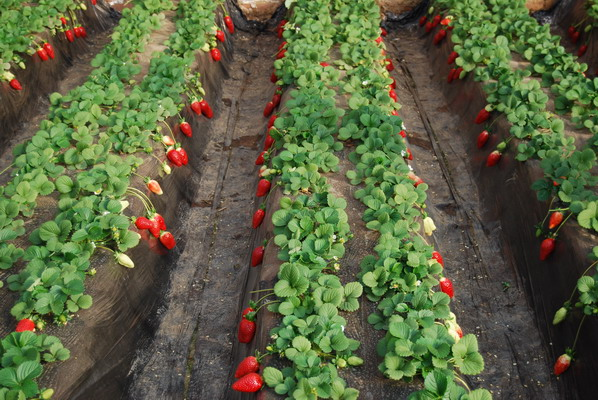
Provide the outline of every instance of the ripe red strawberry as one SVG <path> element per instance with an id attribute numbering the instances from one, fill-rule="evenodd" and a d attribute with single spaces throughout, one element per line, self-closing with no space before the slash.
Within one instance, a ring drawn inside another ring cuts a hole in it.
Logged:
<path id="1" fill-rule="evenodd" d="M 238 341 L 241 343 L 250 343 L 254 336 L 256 328 L 256 324 L 254 321 L 250 321 L 243 317 L 240 322 L 238 328 Z"/>
<path id="2" fill-rule="evenodd" d="M 159 214 L 155 212 L 152 218 L 152 221 L 154 221 L 158 224 L 158 227 L 162 230 L 166 230 L 167 228 L 164 218 Z M 152 222 L 151 221 L 147 221 L 150 222 Z"/>
<path id="3" fill-rule="evenodd" d="M 390 89 L 389 91 L 389 95 L 393 101 L 398 102 L 398 98 L 396 92 L 395 93 L 394 89 Z"/>
<path id="4" fill-rule="evenodd" d="M 397 116 L 399 115 L 397 110 L 393 110 L 392 112 L 391 110 L 391 115 Z"/>
<path id="5" fill-rule="evenodd" d="M 440 279 L 440 287 L 441 291 L 448 295 L 452 299 L 454 295 L 454 290 L 452 281 L 449 279 L 445 277 L 444 277 Z"/>
<path id="6" fill-rule="evenodd" d="M 22 90 L 22 87 L 20 83 L 17 79 L 12 79 L 11 81 L 10 79 L 9 85 L 15 90 Z"/>
<path id="7" fill-rule="evenodd" d="M 253 216 L 252 221 L 252 228 L 256 229 L 257 228 L 261 225 L 265 216 L 265 212 L 264 210 L 260 208 L 261 209 L 256 210 Z"/>
<path id="8" fill-rule="evenodd" d="M 53 59 L 55 58 L 55 53 L 52 45 L 46 42 L 46 43 L 43 44 L 43 47 L 50 58 Z"/>
<path id="9" fill-rule="evenodd" d="M 447 60 L 447 64 L 450 65 L 458 58 L 458 53 L 456 51 L 452 51 Z"/>
<path id="10" fill-rule="evenodd" d="M 424 26 L 424 25 L 427 21 L 427 16 L 423 15 L 425 16 L 422 16 L 419 20 L 419 27 Z"/>
<path id="11" fill-rule="evenodd" d="M 486 130 L 484 130 L 478 135 L 477 140 L 477 146 L 480 150 L 486 144 L 488 140 L 490 135 L 488 131 Z"/>
<path id="12" fill-rule="evenodd" d="M 248 307 L 244 309 L 242 313 L 242 317 L 245 317 L 248 313 L 253 312 L 255 312 L 255 308 L 254 310 L 252 307 Z"/>
<path id="13" fill-rule="evenodd" d="M 192 129 L 189 123 L 184 121 L 180 123 L 179 128 L 183 134 L 187 136 L 188 137 L 192 137 Z"/>
<path id="14" fill-rule="evenodd" d="M 432 258 L 436 260 L 442 267 L 444 267 L 444 263 L 442 255 L 438 252 L 437 251 L 433 251 L 432 254 Z"/>
<path id="15" fill-rule="evenodd" d="M 436 45 L 437 45 L 446 37 L 447 33 L 446 30 L 442 29 L 434 36 L 433 40 L 433 44 Z"/>
<path id="16" fill-rule="evenodd" d="M 227 28 L 231 34 L 233 34 L 235 30 L 235 27 L 233 21 L 231 17 L 227 15 L 227 16 L 224 17 L 224 22 L 227 27 Z"/>
<path id="17" fill-rule="evenodd" d="M 72 29 L 68 29 L 70 30 L 66 30 L 65 33 L 66 39 L 70 42 L 74 42 L 75 38 L 75 37 L 74 33 Z"/>
<path id="18" fill-rule="evenodd" d="M 285 29 L 284 30 L 284 26 L 288 21 L 284 19 L 283 18 L 277 27 L 277 34 L 278 38 L 282 38 L 283 33 Z"/>
<path id="19" fill-rule="evenodd" d="M 576 29 L 572 24 L 568 29 L 568 34 L 570 38 L 572 35 L 576 30 Z"/>
<path id="20" fill-rule="evenodd" d="M 280 104 L 281 99 L 281 95 L 280 93 L 276 93 L 273 95 L 272 102 L 274 105 L 274 107 L 278 107 L 279 103 Z"/>
<path id="21" fill-rule="evenodd" d="M 75 37 L 79 38 L 82 37 L 81 31 L 81 27 L 79 26 L 75 26 L 73 29 L 75 36 Z"/>
<path id="22" fill-rule="evenodd" d="M 407 159 L 409 160 L 413 160 L 413 156 L 411 151 L 408 147 L 406 151 L 407 153 Z"/>
<path id="23" fill-rule="evenodd" d="M 575 31 L 571 36 L 571 39 L 574 44 L 576 44 L 578 41 L 580 37 L 580 33 L 579 31 Z"/>
<path id="24" fill-rule="evenodd" d="M 264 151 L 268 151 L 275 142 L 275 141 L 269 133 L 267 133 L 264 144 Z"/>
<path id="25" fill-rule="evenodd" d="M 450 69 L 448 74 L 447 77 L 447 83 L 451 84 L 454 79 L 454 77 L 456 69 Z"/>
<path id="26" fill-rule="evenodd" d="M 167 135 L 165 135 L 161 137 L 161 139 L 162 143 L 167 146 L 173 146 L 175 143 L 174 139 L 171 137 Z"/>
<path id="27" fill-rule="evenodd" d="M 440 25 L 446 26 L 450 25 L 451 21 L 451 19 L 449 18 L 444 18 L 440 21 Z"/>
<path id="28" fill-rule="evenodd" d="M 212 48 L 210 51 L 213 61 L 217 61 L 216 62 L 221 60 L 221 54 L 220 50 L 216 48 Z"/>
<path id="29" fill-rule="evenodd" d="M 378 44 L 381 44 L 383 42 L 383 38 L 381 36 L 376 39 L 375 38 L 375 42 Z"/>
<path id="30" fill-rule="evenodd" d="M 167 232 L 163 232 L 160 236 L 160 242 L 169 250 L 173 249 L 175 247 L 176 243 L 176 242 L 172 233 L 165 231 Z"/>
<path id="31" fill-rule="evenodd" d="M 489 119 L 490 115 L 490 112 L 484 108 L 480 110 L 475 119 L 475 123 L 478 124 L 480 124 L 484 122 Z"/>
<path id="32" fill-rule="evenodd" d="M 205 99 L 203 99 L 199 102 L 200 106 L 201 112 L 206 118 L 211 119 L 213 116 L 213 111 L 208 103 Z"/>
<path id="33" fill-rule="evenodd" d="M 380 28 L 381 34 L 383 37 L 387 36 L 387 30 L 384 28 L 382 27 Z"/>
<path id="34" fill-rule="evenodd" d="M 149 229 L 151 228 L 153 224 L 150 220 L 145 217 L 137 217 L 134 222 L 136 227 L 141 230 Z"/>
<path id="35" fill-rule="evenodd" d="M 255 162 L 256 165 L 263 165 L 264 163 L 264 155 L 266 152 L 267 151 L 262 151 L 258 156 Z"/>
<path id="36" fill-rule="evenodd" d="M 262 263 L 265 249 L 266 248 L 262 245 L 255 248 L 252 253 L 251 260 L 251 266 L 254 267 Z"/>
<path id="37" fill-rule="evenodd" d="M 187 165 L 188 163 L 188 156 L 186 152 L 183 148 L 178 148 L 177 150 L 178 152 L 181 156 L 182 165 Z"/>
<path id="38" fill-rule="evenodd" d="M 31 319 L 25 318 L 26 319 L 21 319 L 18 323 L 16 327 L 15 332 L 34 331 L 35 329 L 35 324 Z"/>
<path id="39" fill-rule="evenodd" d="M 97 0 L 91 0 L 91 4 L 94 5 L 98 4 L 97 3 Z"/>
<path id="40" fill-rule="evenodd" d="M 403 130 L 402 129 L 399 133 L 400 136 L 404 138 L 406 138 L 406 136 L 407 136 L 405 131 Z"/>
<path id="41" fill-rule="evenodd" d="M 553 238 L 546 238 L 541 242 L 539 259 L 543 261 L 547 259 L 552 252 L 554 251 L 555 247 L 555 239 Z"/>
<path id="42" fill-rule="evenodd" d="M 431 23 L 433 22 L 428 21 L 425 25 L 425 29 L 426 33 L 427 33 L 431 32 L 434 27 L 435 26 Z"/>
<path id="43" fill-rule="evenodd" d="M 62 17 L 60 17 L 60 18 L 62 25 L 66 26 L 67 25 L 67 21 L 66 18 Z"/>
<path id="44" fill-rule="evenodd" d="M 198 115 L 202 115 L 201 108 L 200 102 L 196 101 L 193 101 L 191 104 L 191 109 Z"/>
<path id="45" fill-rule="evenodd" d="M 150 191 L 158 195 L 162 195 L 164 193 L 163 192 L 158 182 L 154 180 L 150 180 L 147 182 L 147 186 Z"/>
<path id="46" fill-rule="evenodd" d="M 272 83 L 276 83 L 278 81 L 278 77 L 276 76 L 275 72 L 272 72 L 272 74 L 270 78 L 270 80 Z"/>
<path id="47" fill-rule="evenodd" d="M 284 58 L 286 54 L 287 49 L 285 48 L 281 50 L 277 53 L 276 58 L 277 60 L 280 59 Z"/>
<path id="48" fill-rule="evenodd" d="M 577 55 L 579 57 L 582 57 L 585 53 L 589 47 L 585 44 L 579 47 Z"/>
<path id="49" fill-rule="evenodd" d="M 43 61 L 47 61 L 49 58 L 49 56 L 46 50 L 42 47 L 37 50 L 37 54 L 40 58 Z"/>
<path id="50" fill-rule="evenodd" d="M 154 220 L 150 220 L 151 225 L 148 229 L 153 236 L 157 238 L 161 237 L 160 236 L 160 227 L 158 222 Z"/>
<path id="51" fill-rule="evenodd" d="M 394 66 L 392 60 L 390 58 L 386 58 L 385 63 L 386 61 L 386 70 L 390 72 L 394 70 Z"/>
<path id="52" fill-rule="evenodd" d="M 463 69 L 464 68 L 461 67 L 457 68 L 457 69 L 454 74 L 454 79 L 461 79 L 461 76 L 460 76 L 463 71 Z M 462 77 L 465 78 L 465 77 L 466 76 Z"/>
<path id="53" fill-rule="evenodd" d="M 326 62 L 320 62 L 320 64 L 322 67 L 326 67 L 330 66 L 330 64 Z"/>
<path id="54" fill-rule="evenodd" d="M 441 15 L 437 15 L 433 17 L 432 23 L 433 27 L 436 27 L 440 22 L 442 18 L 442 16 Z"/>
<path id="55" fill-rule="evenodd" d="M 167 157 L 171 163 L 172 162 L 175 166 L 179 167 L 183 165 L 183 161 L 182 156 L 175 148 L 171 147 L 167 150 Z"/>
<path id="56" fill-rule="evenodd" d="M 549 226 L 548 224 L 549 229 L 552 229 L 560 225 L 563 220 L 564 214 L 558 211 L 556 211 L 551 214 L 549 221 Z"/>
<path id="57" fill-rule="evenodd" d="M 495 150 L 489 154 L 486 161 L 486 166 L 489 167 L 496 165 L 500 160 L 502 154 L 497 150 Z"/>
<path id="58" fill-rule="evenodd" d="M 391 85 L 390 83 L 390 88 L 395 89 L 396 89 L 396 82 L 395 78 L 391 77 L 392 81 Z"/>
<path id="59" fill-rule="evenodd" d="M 553 370 L 554 370 L 554 374 L 558 376 L 559 375 L 563 373 L 569 368 L 571 360 L 571 356 L 570 355 L 565 353 L 558 357 L 557 361 L 555 362 Z"/>
<path id="60" fill-rule="evenodd" d="M 281 42 L 277 50 L 278 51 L 282 50 L 288 43 L 287 41 L 282 41 L 284 42 Z"/>
<path id="61" fill-rule="evenodd" d="M 273 126 L 275 122 L 278 117 L 276 114 L 271 116 L 268 122 L 267 128 L 269 129 Z"/>
<path id="62" fill-rule="evenodd" d="M 272 113 L 275 107 L 274 103 L 271 101 L 269 101 L 266 105 L 263 112 L 264 117 L 269 117 Z"/>
<path id="63" fill-rule="evenodd" d="M 225 33 L 221 30 L 217 30 L 215 36 L 218 41 L 223 42 L 225 41 Z"/>
<path id="64" fill-rule="evenodd" d="M 242 392 L 246 392 L 250 393 L 259 391 L 263 387 L 263 382 L 262 378 L 258 373 L 253 372 L 244 376 L 238 380 L 232 385 L 232 389 L 236 391 Z"/>
<path id="65" fill-rule="evenodd" d="M 271 182 L 265 179 L 261 179 L 258 183 L 256 194 L 257 197 L 261 197 L 266 195 L 269 191 L 271 187 Z"/>
<path id="66" fill-rule="evenodd" d="M 238 366 L 235 372 L 235 378 L 240 378 L 250 373 L 254 373 L 259 370 L 260 364 L 256 357 L 252 356 L 249 356 L 244 359 L 241 362 Z"/>

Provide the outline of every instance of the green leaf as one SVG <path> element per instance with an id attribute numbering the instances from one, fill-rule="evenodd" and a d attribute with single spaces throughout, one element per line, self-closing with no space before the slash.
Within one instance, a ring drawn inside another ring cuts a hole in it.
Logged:
<path id="1" fill-rule="evenodd" d="M 275 386 L 283 383 L 284 379 L 283 375 L 281 371 L 275 368 L 271 367 L 266 367 L 264 370 L 262 375 L 264 380 L 269 387 L 273 387 Z"/>
<path id="2" fill-rule="evenodd" d="M 299 351 L 300 352 L 304 353 L 310 350 L 311 348 L 311 343 L 306 337 L 302 336 L 298 336 L 293 339 L 292 343 L 293 347 Z"/>
<path id="3" fill-rule="evenodd" d="M 491 394 L 488 390 L 484 389 L 476 389 L 469 393 L 468 398 L 470 400 L 492 400 L 493 398 Z"/>
<path id="4" fill-rule="evenodd" d="M 16 376 L 19 381 L 23 381 L 36 378 L 41 375 L 42 371 L 42 367 L 39 362 L 35 361 L 25 361 L 17 367 L 16 372 Z"/>

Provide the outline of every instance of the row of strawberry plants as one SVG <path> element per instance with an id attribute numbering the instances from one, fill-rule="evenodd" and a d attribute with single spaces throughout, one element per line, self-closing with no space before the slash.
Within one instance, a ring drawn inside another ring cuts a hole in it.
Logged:
<path id="1" fill-rule="evenodd" d="M 2 235 L 3 269 L 7 269 L 21 259 L 28 263 L 19 274 L 8 278 L 9 287 L 23 295 L 11 312 L 18 319 L 38 315 L 53 314 L 56 322 L 64 323 L 80 308 L 89 308 L 92 298 L 83 295 L 85 276 L 94 247 L 92 242 L 77 243 L 79 236 L 90 236 L 99 242 L 115 237 L 123 251 L 138 244 L 138 235 L 128 231 L 128 220 L 120 215 L 124 204 L 108 197 L 122 195 L 128 186 L 127 176 L 135 165 L 141 164 L 141 159 L 131 156 L 124 159 L 109 152 L 111 148 L 110 137 L 99 133 L 99 120 L 105 117 L 105 109 L 116 106 L 124 99 L 128 84 L 123 84 L 120 79 L 129 80 L 140 70 L 135 64 L 137 54 L 152 31 L 161 25 L 160 13 L 172 7 L 172 1 L 163 1 L 150 7 L 143 1 L 125 13 L 113 35 L 129 39 L 129 44 L 120 46 L 117 39 L 107 46 L 92 62 L 102 65 L 94 70 L 86 83 L 62 97 L 56 93 L 51 96 L 52 105 L 48 119 L 41 122 L 40 129 L 30 140 L 15 147 L 12 179 L 1 188 L 3 217 Z M 57 191 L 59 195 L 58 213 L 53 221 L 47 221 L 29 235 L 32 245 L 25 250 L 7 242 L 25 234 L 25 218 L 33 216 L 39 196 L 49 196 Z M 97 173 L 94 181 L 83 171 L 74 181 L 69 175 L 77 168 L 105 169 L 105 174 Z M 102 182 L 108 189 L 96 188 L 96 181 Z M 132 103 L 136 96 L 131 96 L 126 100 Z M 84 227 L 86 231 L 73 234 Z M 92 193 L 84 197 L 86 190 Z M 103 191 L 104 197 L 97 196 Z"/>
<path id="2" fill-rule="evenodd" d="M 475 80 L 486 82 L 485 88 L 489 105 L 477 115 L 475 122 L 479 124 L 486 122 L 494 110 L 504 113 L 511 124 L 510 135 L 488 157 L 487 166 L 497 164 L 511 139 L 519 139 L 517 160 L 524 161 L 531 158 L 538 159 L 546 177 L 531 185 L 537 191 L 539 200 L 547 200 L 552 198 L 547 216 L 537 229 L 537 236 L 546 235 L 540 246 L 540 259 L 545 260 L 555 248 L 555 240 L 561 227 L 572 215 L 576 215 L 579 226 L 598 231 L 597 197 L 591 188 L 595 186 L 597 179 L 592 173 L 596 162 L 595 146 L 592 139 L 582 150 L 576 150 L 574 138 L 564 135 L 564 122 L 546 109 L 549 98 L 543 91 L 539 80 L 527 78 L 534 74 L 542 76 L 543 84 L 552 85 L 553 92 L 560 93 L 555 87 L 569 79 L 589 81 L 581 74 L 587 66 L 578 64 L 553 39 L 547 26 L 542 27 L 530 17 L 521 2 L 488 1 L 491 9 L 482 1 L 476 0 L 461 2 L 449 0 L 438 0 L 439 11 L 429 22 L 425 16 L 420 21 L 420 25 L 426 24 L 426 31 L 430 31 L 438 25 L 449 26 L 441 28 L 441 32 L 452 32 L 450 38 L 456 45 L 447 63 L 456 62 L 459 68 L 454 70 L 457 78 L 463 78 L 467 72 L 473 71 Z M 520 53 L 532 63 L 524 69 L 512 68 L 512 52 Z M 493 122 L 478 136 L 478 147 L 482 148 L 487 140 Z M 555 322 L 565 316 L 570 305 L 570 301 L 555 315 Z M 591 303 L 596 303 L 582 293 L 580 297 Z M 582 283 L 581 288 L 586 292 L 591 289 Z M 555 372 L 562 373 L 563 369 L 555 367 Z M 584 118 L 593 118 L 593 111 Z M 578 306 L 584 307 L 585 302 L 579 301 Z M 442 20 L 442 13 L 449 14 Z M 585 126 L 592 129 L 593 123 Z M 588 282 L 582 277 L 581 282 Z M 430 14 L 436 11 L 432 8 Z"/>
<path id="3" fill-rule="evenodd" d="M 380 233 L 374 255 L 365 256 L 361 264 L 361 278 L 368 299 L 378 303 L 378 311 L 368 317 L 368 321 L 377 329 L 386 331 L 386 335 L 377 346 L 379 355 L 385 359 L 378 368 L 390 379 L 411 381 L 417 374 L 425 377 L 425 389 L 412 394 L 411 398 L 490 399 L 490 393 L 483 389 L 469 391 L 455 383 L 464 383 L 456 371 L 466 374 L 479 374 L 483 369 L 483 360 L 478 352 L 476 337 L 471 334 L 463 336 L 449 305 L 454 293 L 452 282 L 446 277 L 442 258 L 420 233 L 423 228 L 425 235 L 431 235 L 435 227 L 425 211 L 426 185 L 413 172 L 407 161 L 412 158 L 405 141 L 403 123 L 396 113 L 394 81 L 387 72 L 393 70 L 392 61 L 385 58 L 384 42 L 378 35 L 379 9 L 374 0 L 346 1 L 341 19 L 346 40 L 353 42 L 353 46 L 341 47 L 341 54 L 348 70 L 348 78 L 356 84 L 345 88 L 352 111 L 344 118 L 339 138 L 356 141 L 357 147 L 350 157 L 357 169 L 346 174 L 353 185 L 363 185 L 354 194 L 367 208 L 363 218 L 368 228 Z M 357 20 L 351 16 L 359 14 L 367 17 Z M 441 293 L 432 289 L 440 284 Z"/>
<path id="4" fill-rule="evenodd" d="M 556 111 L 560 114 L 571 113 L 571 120 L 580 128 L 584 127 L 590 130 L 594 136 L 589 145 L 598 146 L 598 113 L 595 109 L 598 105 L 598 81 L 586 78 L 585 73 L 588 65 L 578 63 L 573 55 L 569 54 L 556 38 L 550 33 L 550 24 L 540 25 L 536 19 L 530 16 L 524 1 L 502 0 L 492 0 L 486 2 L 492 14 L 492 22 L 498 26 L 497 33 L 508 37 L 510 49 L 532 63 L 528 68 L 532 74 L 541 78 L 542 87 L 551 87 L 552 92 L 556 95 L 555 104 Z"/>
<path id="5" fill-rule="evenodd" d="M 74 42 L 76 38 L 83 38 L 87 36 L 86 30 L 78 19 L 78 13 L 86 10 L 87 6 L 85 0 L 40 0 L 34 3 L 24 3 L 19 0 L 8 0 L 2 5 L 3 12 L 0 18 L 0 67 L 0 81 L 7 81 L 14 90 L 22 90 L 21 84 L 9 70 L 18 67 L 25 70 L 29 57 L 38 57 L 42 61 L 47 61 L 55 57 L 53 46 L 45 38 L 47 34 L 56 35 L 60 32 L 64 32 L 64 38 L 70 42 Z M 92 7 L 97 4 L 97 0 L 91 0 Z"/>
<path id="6" fill-rule="evenodd" d="M 269 303 L 268 309 L 282 315 L 282 322 L 271 330 L 273 342 L 266 347 L 267 354 L 275 354 L 291 362 L 291 366 L 280 370 L 273 367 L 265 368 L 263 374 L 266 383 L 278 394 L 297 399 L 331 398 L 336 399 L 355 399 L 358 394 L 357 390 L 346 387 L 346 383 L 338 374 L 338 369 L 363 363 L 361 359 L 352 353 L 360 346 L 358 341 L 348 338 L 343 331 L 347 323 L 338 311 L 355 311 L 359 308 L 358 298 L 362 292 L 362 286 L 357 282 L 342 283 L 333 273 L 338 270 L 345 251 L 344 244 L 351 236 L 345 211 L 346 201 L 333 195 L 322 172 L 337 171 L 338 158 L 331 152 L 343 148 L 333 137 L 343 111 L 335 106 L 335 92 L 332 88 L 338 85 L 339 73 L 325 64 L 333 42 L 335 28 L 329 2 L 300 0 L 294 3 L 290 22 L 284 21 L 281 30 L 285 39 L 279 51 L 275 74 L 278 84 L 295 84 L 298 88 L 290 93 L 291 98 L 284 104 L 288 111 L 272 117 L 266 143 L 266 154 L 261 154 L 256 163 L 266 162 L 270 165 L 261 168 L 262 181 L 279 176 L 277 182 L 286 196 L 280 200 L 280 209 L 273 213 L 274 241 L 279 248 L 278 257 L 283 262 L 278 273 L 278 280 L 269 295 L 275 295 L 279 300 Z M 249 381 L 257 378 L 255 373 L 244 375 L 247 359 L 239 367 L 235 376 L 242 378 L 232 386 L 234 390 L 255 391 L 261 389 L 261 378 L 256 385 L 248 385 Z M 256 311 L 251 310 L 244 318 L 253 319 Z M 267 106 L 264 115 L 268 117 L 271 107 Z"/>
<path id="7" fill-rule="evenodd" d="M 97 247 L 114 251 L 118 262 L 132 268 L 134 263 L 122 253 L 139 242 L 139 234 L 129 230 L 130 220 L 122 214 L 128 203 L 125 198 L 132 195 L 140 198 L 147 208 L 153 208 L 148 197 L 139 190 L 129 186 L 129 178 L 143 160 L 132 156 L 124 157 L 109 153 L 114 148 L 109 145 L 95 153 L 96 163 L 89 163 L 90 170 L 80 172 L 74 181 L 68 174 L 58 174 L 54 182 L 56 190 L 60 193 L 59 212 L 54 221 L 48 221 L 30 235 L 31 246 L 24 252 L 23 260 L 30 261 L 22 272 L 9 278 L 11 289 L 21 291 L 21 299 L 11 311 L 17 317 L 37 315 L 38 327 L 43 327 L 42 315 L 53 315 L 56 322 L 64 323 L 80 308 L 91 306 L 91 296 L 83 295 L 85 274 L 92 275 L 95 271 L 89 269 L 89 259 Z M 114 96 L 111 108 L 122 99 L 118 112 L 130 115 L 138 108 L 146 112 L 125 127 L 133 130 L 136 122 L 139 131 L 144 128 L 157 131 L 157 123 L 178 114 L 184 92 L 191 89 L 184 84 L 195 58 L 190 51 L 202 35 L 205 42 L 216 32 L 213 21 L 217 3 L 204 0 L 180 1 L 176 32 L 170 40 L 177 39 L 167 52 L 152 59 L 149 73 L 141 84 L 131 90 L 128 97 L 124 98 L 124 85 L 118 85 L 122 76 L 110 78 L 117 70 L 109 68 L 115 61 L 106 56 L 101 63 L 107 71 L 92 75 L 88 83 L 105 92 L 98 80 L 117 80 L 106 87 Z M 124 16 L 137 18 L 145 30 L 136 29 L 140 36 L 127 48 L 140 50 L 142 40 L 160 20 L 152 18 L 152 14 L 173 7 L 171 2 L 151 3 L 142 2 Z M 99 132 L 99 126 L 111 126 L 101 122 L 103 111 L 94 112 L 94 106 L 99 109 L 99 105 L 87 96 L 97 94 L 81 91 L 82 101 L 73 100 L 70 104 L 71 108 L 80 109 L 83 101 L 91 104 L 95 124 L 74 125 L 76 134 L 83 128 L 94 129 L 99 143 L 118 142 L 123 139 L 107 131 Z M 161 216 L 155 214 L 150 229 L 169 250 L 174 246 L 174 239 L 170 233 L 161 231 L 167 229 Z M 146 140 L 139 140 L 136 148 L 132 146 L 129 151 L 144 150 L 149 153 L 153 150 L 146 135 Z M 149 181 L 148 188 L 156 193 L 162 192 L 156 181 Z M 78 141 L 77 146 L 93 144 L 93 139 L 73 138 Z M 33 321 L 26 319 L 20 322 L 30 324 L 29 330 L 34 329 Z M 130 64 L 135 60 L 131 53 L 126 55 Z M 55 159 L 57 165 L 66 163 L 64 159 Z M 165 143 L 166 136 L 153 136 Z M 182 125 L 181 131 L 191 135 Z M 135 222 L 141 230 L 140 218 Z M 134 32 L 133 25 L 128 25 L 130 32 Z M 151 11 L 151 7 L 166 7 Z M 28 146 L 37 144 L 34 138 Z M 189 25 L 188 20 L 194 20 L 195 24 Z M 148 17 L 152 22 L 143 24 Z M 139 72 L 135 67 L 130 72 Z M 165 170 L 171 167 L 164 163 Z"/>
<path id="8" fill-rule="evenodd" d="M 461 78 L 470 71 L 474 71 L 476 80 L 485 82 L 488 104 L 476 117 L 475 122 L 481 124 L 489 120 L 494 110 L 504 114 L 512 125 L 510 131 L 511 135 L 497 145 L 495 150 L 488 157 L 486 165 L 491 166 L 497 164 L 512 139 L 517 139 L 518 160 L 538 159 L 546 177 L 537 181 L 532 185 L 541 201 L 556 196 L 564 206 L 559 208 L 573 215 L 577 215 L 577 221 L 582 227 L 590 229 L 598 228 L 598 219 L 595 212 L 596 196 L 591 189 L 598 179 L 591 171 L 596 162 L 596 154 L 591 145 L 577 151 L 574 138 L 565 135 L 563 121 L 545 109 L 550 98 L 542 91 L 539 81 L 529 78 L 535 65 L 525 69 L 512 69 L 510 40 L 499 32 L 498 25 L 508 24 L 517 25 L 513 20 L 480 25 L 481 21 L 492 20 L 494 13 L 481 1 L 455 2 L 451 0 L 442 0 L 437 2 L 441 10 L 432 21 L 440 21 L 442 12 L 446 11 L 457 17 L 456 21 L 446 18 L 452 30 L 451 39 L 456 44 L 448 62 L 456 62 L 459 68 L 450 71 L 458 71 Z M 543 242 L 541 258 L 545 260 L 554 248 L 554 241 L 562 224 L 560 222 L 556 231 L 545 232 L 541 226 L 537 234 L 547 236 Z M 478 137 L 478 147 L 484 147 L 495 119 Z M 433 23 L 428 20 L 427 29 Z"/>

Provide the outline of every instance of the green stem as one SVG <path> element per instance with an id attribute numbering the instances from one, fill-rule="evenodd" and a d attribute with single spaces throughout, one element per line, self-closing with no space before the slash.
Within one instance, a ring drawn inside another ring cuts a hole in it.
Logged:
<path id="1" fill-rule="evenodd" d="M 549 208 L 549 210 L 545 216 L 542 222 L 542 227 L 544 227 L 546 220 L 549 216 L 550 215 L 550 211 L 554 202 L 556 197 L 552 197 L 551 201 L 548 208 Z"/>
<path id="2" fill-rule="evenodd" d="M 576 344 L 578 340 L 581 329 L 582 326 L 587 316 L 585 313 L 581 320 L 577 330 L 575 338 L 573 343 L 572 350 L 574 350 L 576 346 Z"/>
<path id="3" fill-rule="evenodd" d="M 7 170 L 14 166 L 14 163 L 11 163 L 11 164 L 1 171 L 0 172 L 0 176 L 4 174 Z"/>
<path id="4" fill-rule="evenodd" d="M 263 296 L 254 303 L 259 303 L 266 298 L 270 296 L 275 295 L 275 293 L 273 292 L 270 293 Z"/>
<path id="5" fill-rule="evenodd" d="M 256 290 L 248 292 L 252 294 L 254 293 L 258 293 L 268 291 L 272 291 L 275 289 L 271 288 L 265 288 L 267 289 Z"/>
<path id="6" fill-rule="evenodd" d="M 470 394 L 471 392 L 471 390 L 467 383 L 455 372 L 455 379 L 460 383 L 467 389 Z"/>

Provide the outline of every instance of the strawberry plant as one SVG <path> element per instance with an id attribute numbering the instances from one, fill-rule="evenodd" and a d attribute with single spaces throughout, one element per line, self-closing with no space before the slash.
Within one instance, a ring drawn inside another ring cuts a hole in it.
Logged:
<path id="1" fill-rule="evenodd" d="M 42 334 L 38 335 L 30 331 L 12 332 L 0 341 L 0 356 L 2 360 L 0 371 L 0 399 L 22 399 L 29 398 L 50 399 L 54 390 L 39 388 L 35 380 L 43 373 L 43 364 L 59 361 L 66 361 L 70 356 L 70 352 L 64 348 L 58 338 Z"/>

